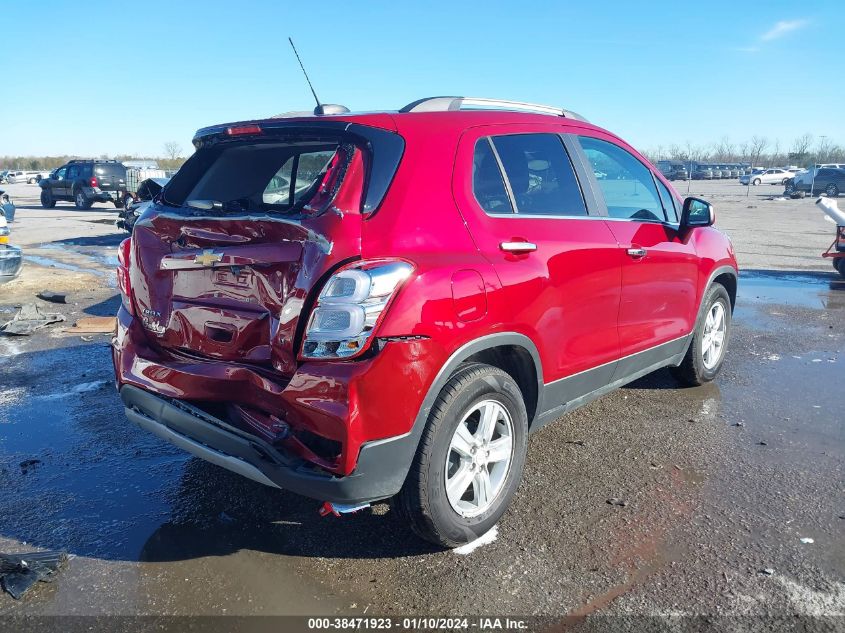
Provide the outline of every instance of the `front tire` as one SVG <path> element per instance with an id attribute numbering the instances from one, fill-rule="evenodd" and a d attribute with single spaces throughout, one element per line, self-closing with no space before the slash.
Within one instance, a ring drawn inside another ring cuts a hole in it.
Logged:
<path id="1" fill-rule="evenodd" d="M 51 193 L 48 189 L 42 189 L 40 196 L 40 201 L 43 208 L 53 208 L 56 206 L 56 202 Z"/>
<path id="2" fill-rule="evenodd" d="M 826 187 L 825 192 L 828 197 L 834 198 L 838 196 L 839 192 L 837 185 L 833 184 L 830 184 Z"/>
<path id="3" fill-rule="evenodd" d="M 754 185 L 756 186 L 761 184 L 761 180 L 759 178 L 752 180 L 752 185 Z"/>
<path id="4" fill-rule="evenodd" d="M 474 362 L 460 367 L 444 387 L 433 405 L 410 471 L 394 505 L 416 534 L 432 543 L 449 548 L 471 542 L 491 529 L 505 512 L 520 482 L 527 449 L 528 417 L 521 391 L 511 376 L 500 369 Z"/>
<path id="5" fill-rule="evenodd" d="M 731 302 L 727 290 L 720 284 L 714 283 L 704 295 L 692 339 L 684 359 L 679 366 L 670 368 L 672 374 L 683 386 L 698 386 L 711 381 L 717 376 L 723 363 L 731 329 Z"/>

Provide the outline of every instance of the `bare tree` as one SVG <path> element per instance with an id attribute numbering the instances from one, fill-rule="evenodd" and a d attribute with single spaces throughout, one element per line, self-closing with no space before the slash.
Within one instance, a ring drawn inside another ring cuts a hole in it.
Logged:
<path id="1" fill-rule="evenodd" d="M 813 137 L 810 133 L 805 133 L 794 140 L 792 145 L 791 152 L 797 156 L 802 156 L 806 155 L 813 141 Z"/>
<path id="2" fill-rule="evenodd" d="M 169 159 L 174 160 L 180 157 L 182 153 L 182 149 L 181 145 L 177 142 L 170 141 L 172 142 L 166 142 L 163 147 L 165 154 Z"/>
<path id="3" fill-rule="evenodd" d="M 832 142 L 825 137 L 821 137 L 817 145 L 817 148 L 815 152 L 816 162 L 819 163 L 823 163 L 832 162 L 831 158 L 834 154 L 834 147 Z"/>
<path id="4" fill-rule="evenodd" d="M 723 162 L 728 162 L 733 161 L 735 153 L 734 145 L 730 141 L 729 137 L 725 136 L 718 142 L 713 144 L 713 148 L 714 158 Z"/>
<path id="5" fill-rule="evenodd" d="M 759 166 L 760 159 L 768 145 L 768 138 L 754 135 L 749 143 L 749 156 L 751 160 L 752 166 Z"/>
<path id="6" fill-rule="evenodd" d="M 770 162 L 771 166 L 777 166 L 780 162 L 780 139 L 775 139 L 772 150 Z"/>

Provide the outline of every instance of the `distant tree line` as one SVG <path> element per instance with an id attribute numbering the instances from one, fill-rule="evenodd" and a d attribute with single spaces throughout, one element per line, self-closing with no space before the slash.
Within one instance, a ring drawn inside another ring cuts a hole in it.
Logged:
<path id="1" fill-rule="evenodd" d="M 177 142 L 168 142 L 163 145 L 163 157 L 140 156 L 125 154 L 112 155 L 103 154 L 96 157 L 77 155 L 45 156 L 0 156 L 0 170 L 9 169 L 32 171 L 50 171 L 63 165 L 73 159 L 91 158 L 125 160 L 155 160 L 161 169 L 170 170 L 178 169 L 187 159 L 182 157 L 182 148 Z"/>
<path id="2" fill-rule="evenodd" d="M 683 145 L 674 144 L 666 146 L 658 146 L 646 151 L 645 155 L 654 163 L 660 160 L 674 160 L 711 163 L 749 163 L 754 166 L 767 167 L 794 166 L 807 167 L 817 163 L 845 163 L 845 147 L 836 144 L 823 136 L 816 139 L 808 132 L 793 140 L 791 144 L 785 145 L 778 139 L 771 140 L 766 137 L 756 135 L 745 141 L 734 143 L 726 136 L 717 142 L 702 146 L 687 142 Z"/>

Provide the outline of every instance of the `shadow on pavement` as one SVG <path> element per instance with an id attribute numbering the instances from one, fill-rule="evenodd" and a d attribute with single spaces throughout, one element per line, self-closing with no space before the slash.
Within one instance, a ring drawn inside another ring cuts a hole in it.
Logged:
<path id="1" fill-rule="evenodd" d="M 18 354 L 0 362 L 0 382 L 3 386 L 0 418 L 0 536 L 27 544 L 27 548 L 57 549 L 104 560 L 159 561 L 226 555 L 244 549 L 303 557 L 372 558 L 418 555 L 436 550 L 413 535 L 384 504 L 351 515 L 319 517 L 320 502 L 261 485 L 190 456 L 129 422 L 115 391 L 109 344 L 99 343 Z"/>

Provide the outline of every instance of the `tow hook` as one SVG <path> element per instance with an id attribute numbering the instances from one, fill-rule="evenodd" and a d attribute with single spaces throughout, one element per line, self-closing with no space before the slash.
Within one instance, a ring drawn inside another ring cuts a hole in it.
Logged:
<path id="1" fill-rule="evenodd" d="M 370 507 L 370 503 L 365 503 L 353 505 L 337 504 L 326 501 L 321 506 L 318 511 L 321 517 L 327 516 L 330 514 L 339 517 L 343 514 L 351 514 Z"/>

